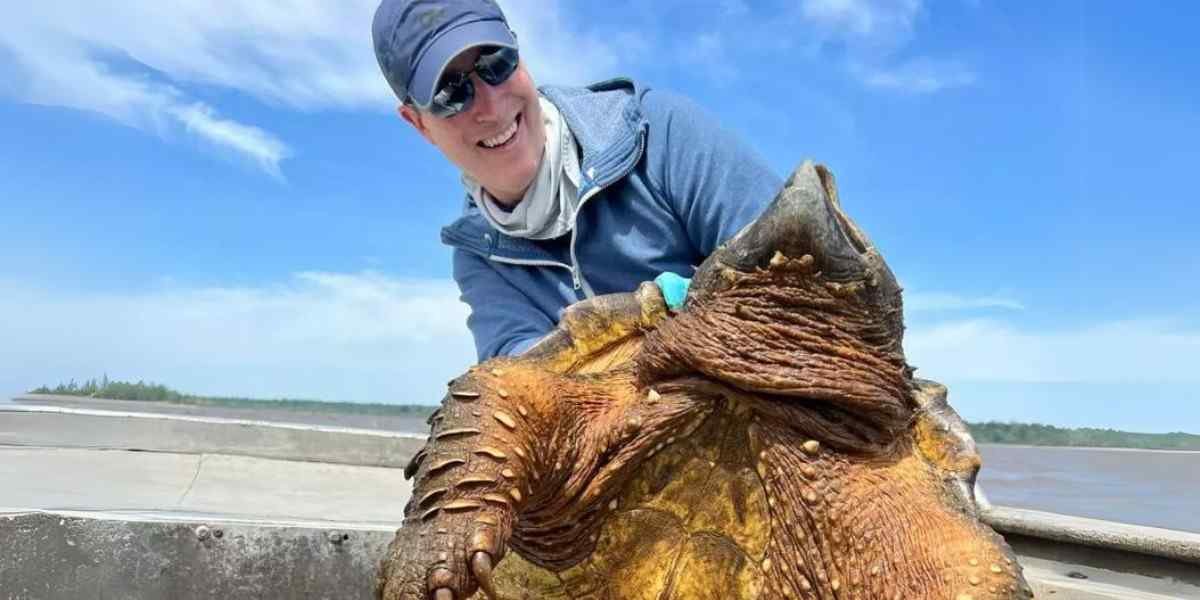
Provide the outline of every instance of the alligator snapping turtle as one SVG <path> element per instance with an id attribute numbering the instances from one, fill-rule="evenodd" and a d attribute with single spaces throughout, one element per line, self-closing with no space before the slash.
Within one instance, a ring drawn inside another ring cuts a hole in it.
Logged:
<path id="1" fill-rule="evenodd" d="M 431 435 L 405 471 L 416 478 L 403 522 L 381 566 L 377 590 L 385 600 L 491 598 L 691 599 L 695 598 L 914 599 L 1026 598 L 1032 595 L 1007 544 L 977 519 L 971 489 L 980 461 L 963 423 L 945 401 L 945 387 L 913 378 L 902 351 L 901 289 L 875 248 L 841 210 L 830 172 L 807 162 L 796 171 L 767 210 L 699 266 L 683 310 L 669 312 L 656 286 L 646 283 L 634 293 L 596 297 L 567 309 L 557 329 L 519 358 L 491 359 L 452 381 L 441 408 L 431 418 Z"/>

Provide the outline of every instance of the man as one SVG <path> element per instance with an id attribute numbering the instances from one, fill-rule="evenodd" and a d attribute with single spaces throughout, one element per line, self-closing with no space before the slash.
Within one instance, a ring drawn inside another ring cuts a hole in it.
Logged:
<path id="1" fill-rule="evenodd" d="M 633 291 L 642 281 L 657 280 L 672 308 L 681 305 L 693 267 L 764 209 L 783 183 L 754 152 L 686 100 L 618 78 L 582 88 L 535 87 L 501 9 L 489 0 L 383 0 L 375 15 L 372 30 L 375 52 L 382 71 L 400 101 L 399 115 L 461 171 L 467 200 L 461 217 L 442 230 L 442 241 L 453 248 L 453 275 L 471 312 L 468 322 L 481 361 L 499 355 L 518 355 L 554 328 L 564 307 L 597 294 Z"/>

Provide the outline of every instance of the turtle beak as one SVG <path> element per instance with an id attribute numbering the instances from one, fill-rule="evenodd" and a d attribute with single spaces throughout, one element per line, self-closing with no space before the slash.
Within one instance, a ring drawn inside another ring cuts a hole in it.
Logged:
<path id="1" fill-rule="evenodd" d="M 867 237 L 841 210 L 832 173 L 823 166 L 806 161 L 792 175 L 777 196 L 760 217 L 719 248 L 698 268 L 691 287 L 691 296 L 697 300 L 727 287 L 730 280 L 721 276 L 724 269 L 751 272 L 757 268 L 766 268 L 777 252 L 791 258 L 812 255 L 816 270 L 827 280 L 840 282 L 873 279 L 877 285 L 876 290 L 890 296 L 899 290 L 894 277 Z"/>

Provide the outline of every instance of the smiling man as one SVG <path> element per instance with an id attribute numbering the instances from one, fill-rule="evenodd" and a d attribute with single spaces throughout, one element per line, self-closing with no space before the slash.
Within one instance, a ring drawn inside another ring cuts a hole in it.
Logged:
<path id="1" fill-rule="evenodd" d="M 442 240 L 453 248 L 453 275 L 471 312 L 468 322 L 481 361 L 499 355 L 518 355 L 550 331 L 567 305 L 597 294 L 632 291 L 643 281 L 657 280 L 671 306 L 682 303 L 687 277 L 703 259 L 764 209 L 782 183 L 761 158 L 688 100 L 617 78 L 585 87 L 536 87 L 500 7 L 488 0 L 383 0 L 375 14 L 372 30 L 375 51 L 381 70 L 400 102 L 399 115 L 461 171 L 466 196 L 462 216 L 442 230 Z"/>

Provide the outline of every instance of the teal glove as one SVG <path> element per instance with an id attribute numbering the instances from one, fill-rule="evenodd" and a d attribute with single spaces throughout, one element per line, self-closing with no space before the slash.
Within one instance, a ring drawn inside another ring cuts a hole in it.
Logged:
<path id="1" fill-rule="evenodd" d="M 679 309 L 683 304 L 686 298 L 690 284 L 691 279 L 680 276 L 672 272 L 663 272 L 654 279 L 654 283 L 658 285 L 669 308 L 673 310 Z"/>

